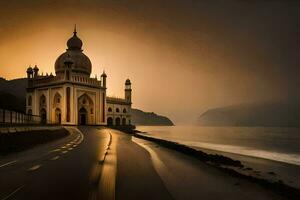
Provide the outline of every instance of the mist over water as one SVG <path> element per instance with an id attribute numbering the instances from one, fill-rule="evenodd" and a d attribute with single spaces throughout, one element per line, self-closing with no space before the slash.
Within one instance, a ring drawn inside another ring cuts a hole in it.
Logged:
<path id="1" fill-rule="evenodd" d="M 298 165 L 300 166 L 300 150 L 299 146 L 300 140 L 300 128 L 261 127 L 211 127 L 189 126 L 175 126 L 171 127 L 167 126 L 140 126 L 136 128 L 141 131 L 148 132 L 144 134 L 172 141 L 190 146 L 237 154 L 261 158 L 283 162 Z"/>

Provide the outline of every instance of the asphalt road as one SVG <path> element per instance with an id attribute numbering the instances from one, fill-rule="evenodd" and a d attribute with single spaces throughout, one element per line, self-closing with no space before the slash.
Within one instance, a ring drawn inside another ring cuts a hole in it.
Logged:
<path id="1" fill-rule="evenodd" d="M 99 200 L 136 200 L 141 199 L 145 200 L 193 199 L 203 198 L 212 200 L 225 198 L 228 199 L 282 199 L 281 197 L 252 183 L 229 176 L 197 160 L 182 154 L 159 146 L 147 141 L 132 138 L 128 135 L 115 130 L 96 127 L 69 127 L 71 135 L 65 138 L 46 144 L 38 146 L 30 150 L 0 158 L 0 200 L 62 200 Z"/>
<path id="2" fill-rule="evenodd" d="M 81 132 L 75 127 L 71 129 L 72 134 L 66 138 L 36 147 L 30 150 L 0 159 L 0 200 L 9 199 L 45 199 L 89 199 L 95 183 L 93 176 L 96 176 L 95 167 L 99 165 L 99 161 L 105 152 L 106 147 L 109 140 L 109 134 L 104 130 L 100 130 L 96 128 L 80 127 Z M 93 175 L 91 172 L 93 169 Z"/>
<path id="3" fill-rule="evenodd" d="M 14 199 L 21 200 L 27 199 L 32 200 L 50 200 L 71 199 L 73 200 L 102 199 L 172 199 L 151 163 L 151 159 L 149 153 L 143 148 L 131 141 L 131 137 L 125 134 L 109 129 L 94 127 L 70 127 L 71 135 L 67 137 L 47 144 L 41 145 L 27 151 L 0 158 L 0 200 Z"/>

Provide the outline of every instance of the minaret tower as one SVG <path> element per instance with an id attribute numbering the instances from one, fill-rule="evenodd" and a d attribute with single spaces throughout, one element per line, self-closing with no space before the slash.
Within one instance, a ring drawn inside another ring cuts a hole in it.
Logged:
<path id="1" fill-rule="evenodd" d="M 125 82 L 125 100 L 130 103 L 133 102 L 131 100 L 132 94 L 131 83 L 129 79 L 128 78 Z"/>
<path id="2" fill-rule="evenodd" d="M 39 75 L 39 69 L 36 64 L 34 68 L 33 69 L 34 74 L 33 72 L 34 79 L 35 77 L 36 79 Z"/>
<path id="3" fill-rule="evenodd" d="M 33 70 L 31 66 L 28 67 L 26 73 L 27 71 L 27 77 L 28 79 L 33 78 Z"/>
<path id="4" fill-rule="evenodd" d="M 105 72 L 104 70 L 101 76 L 102 80 L 101 79 L 102 83 L 102 85 L 105 89 L 106 87 L 106 80 L 107 76 Z"/>

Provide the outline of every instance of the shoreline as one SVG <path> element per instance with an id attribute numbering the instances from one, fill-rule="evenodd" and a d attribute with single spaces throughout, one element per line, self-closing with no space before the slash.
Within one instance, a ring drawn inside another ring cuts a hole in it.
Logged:
<path id="1" fill-rule="evenodd" d="M 258 171 L 246 166 L 244 166 L 240 160 L 235 160 L 229 157 L 223 155 L 217 154 L 212 149 L 210 153 L 205 153 L 202 149 L 191 147 L 185 145 L 170 141 L 162 139 L 142 135 L 137 132 L 132 136 L 137 138 L 144 139 L 155 143 L 162 146 L 190 156 L 195 158 L 213 167 L 218 169 L 223 172 L 235 177 L 244 179 L 258 184 L 265 188 L 273 191 L 285 197 L 292 199 L 299 199 L 300 195 L 300 190 L 285 183 L 281 179 L 276 180 L 272 180 L 265 178 L 260 177 L 257 174 Z M 242 172 L 246 171 L 246 173 L 250 171 L 254 173 L 247 174 Z M 213 159 L 206 159 L 211 158 Z"/>

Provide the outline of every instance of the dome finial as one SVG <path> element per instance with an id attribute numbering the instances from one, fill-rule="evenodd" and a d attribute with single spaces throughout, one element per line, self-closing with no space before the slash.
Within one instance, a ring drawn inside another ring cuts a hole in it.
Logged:
<path id="1" fill-rule="evenodd" d="M 77 34 L 76 25 L 75 23 L 74 30 L 73 34 L 74 33 L 75 36 Z"/>

